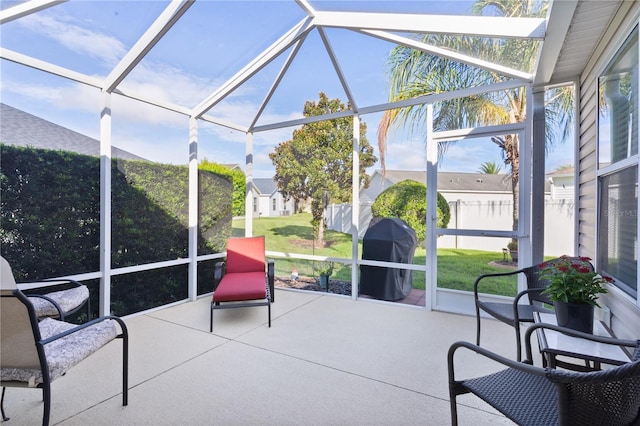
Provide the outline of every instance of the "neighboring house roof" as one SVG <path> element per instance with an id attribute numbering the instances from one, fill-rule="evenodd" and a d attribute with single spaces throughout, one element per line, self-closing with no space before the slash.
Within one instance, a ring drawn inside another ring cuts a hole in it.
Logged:
<path id="1" fill-rule="evenodd" d="M 229 164 L 221 164 L 221 165 L 226 167 L 230 169 L 231 170 L 241 170 L 241 167 L 236 163 L 231 163 Z"/>
<path id="2" fill-rule="evenodd" d="M 277 186 L 275 180 L 272 178 L 254 178 L 252 182 L 258 193 L 263 195 L 267 195 L 271 196 L 273 194 L 277 191 Z"/>
<path id="3" fill-rule="evenodd" d="M 546 175 L 549 177 L 564 177 L 573 176 L 575 172 L 574 167 L 572 166 L 565 166 L 551 172 Z"/>
<path id="4" fill-rule="evenodd" d="M 442 172 L 438 172 L 438 191 L 463 191 L 467 192 L 472 191 L 511 192 L 511 182 L 507 175 L 503 174 L 492 174 Z M 393 184 L 409 179 L 424 183 L 426 179 L 426 171 L 413 171 L 385 170 L 384 178 Z M 381 170 L 373 173 L 382 174 Z"/>
<path id="5" fill-rule="evenodd" d="M 5 104 L 0 102 L 0 143 L 17 146 L 69 151 L 92 156 L 100 156 L 100 142 L 94 139 Z M 131 160 L 147 160 L 141 157 L 116 147 L 112 147 L 112 157 Z"/>
<path id="6" fill-rule="evenodd" d="M 465 192 L 511 192 L 511 180 L 507 174 L 460 173 L 454 172 L 438 172 L 438 191 L 443 192 L 454 192 L 458 191 Z M 415 171 L 385 170 L 384 178 L 393 184 L 409 179 L 421 182 L 426 182 L 426 171 Z M 548 181 L 545 185 L 545 192 L 550 190 Z M 374 174 L 383 174 L 378 169 Z"/>

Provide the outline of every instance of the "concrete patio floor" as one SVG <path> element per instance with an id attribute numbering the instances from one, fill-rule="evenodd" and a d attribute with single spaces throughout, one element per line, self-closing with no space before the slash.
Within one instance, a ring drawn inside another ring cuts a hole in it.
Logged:
<path id="1" fill-rule="evenodd" d="M 126 318 L 130 336 L 130 386 L 128 407 L 121 406 L 121 342 L 117 340 L 90 357 L 53 383 L 51 424 L 72 425 L 441 425 L 450 424 L 446 356 L 450 344 L 458 340 L 474 341 L 476 320 L 472 317 L 429 311 L 418 307 L 367 300 L 354 301 L 344 296 L 277 289 L 272 312 L 272 327 L 268 329 L 266 307 L 220 310 L 214 312 L 214 333 L 209 333 L 209 298 Z M 41 424 L 42 408 L 41 390 L 8 388 L 5 400 L 9 426 Z M 459 397 L 459 417 L 461 425 L 513 424 L 474 396 Z M 515 357 L 514 333 L 504 324 L 488 319 L 483 322 L 483 346 L 511 358 Z M 483 374 L 500 368 L 475 354 L 466 352 L 456 359 L 460 377 Z"/>

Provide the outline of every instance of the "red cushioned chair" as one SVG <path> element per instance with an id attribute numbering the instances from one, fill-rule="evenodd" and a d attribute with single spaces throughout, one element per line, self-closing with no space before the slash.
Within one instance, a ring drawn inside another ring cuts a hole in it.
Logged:
<path id="1" fill-rule="evenodd" d="M 271 326 L 271 305 L 274 301 L 274 261 L 265 259 L 265 237 L 248 237 L 246 238 L 232 238 L 227 241 L 227 251 L 226 262 L 220 262 L 215 265 L 214 276 L 214 288 L 211 306 L 210 323 L 210 333 L 213 328 L 213 310 L 222 309 L 257 306 L 268 306 L 268 325 Z"/>

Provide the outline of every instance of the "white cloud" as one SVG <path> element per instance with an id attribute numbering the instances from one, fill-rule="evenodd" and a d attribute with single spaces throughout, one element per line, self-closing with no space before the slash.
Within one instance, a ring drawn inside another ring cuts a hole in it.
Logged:
<path id="1" fill-rule="evenodd" d="M 392 170 L 425 170 L 426 164 L 426 152 L 425 147 L 423 144 L 415 142 L 407 142 L 405 143 L 393 143 L 387 146 L 386 158 L 385 159 L 386 168 Z"/>
<path id="2" fill-rule="evenodd" d="M 68 49 L 76 53 L 89 56 L 113 66 L 123 57 L 126 52 L 124 45 L 116 38 L 107 34 L 99 33 L 83 27 L 77 22 L 68 17 L 49 16 L 38 14 L 33 14 L 17 21 L 38 35 L 52 39 L 58 42 Z"/>

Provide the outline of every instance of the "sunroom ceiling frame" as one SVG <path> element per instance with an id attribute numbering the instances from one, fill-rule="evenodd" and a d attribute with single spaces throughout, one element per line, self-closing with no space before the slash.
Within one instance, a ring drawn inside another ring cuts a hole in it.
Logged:
<path id="1" fill-rule="evenodd" d="M 478 90 L 482 93 L 493 90 L 516 87 L 531 82 L 533 78 L 531 74 L 426 44 L 388 31 L 393 31 L 484 36 L 505 38 L 514 37 L 538 40 L 543 38 L 546 31 L 545 18 L 517 18 L 390 13 L 316 11 L 306 0 L 295 0 L 307 16 L 299 22 L 212 93 L 193 108 L 147 97 L 119 86 L 122 81 L 183 15 L 196 0 L 173 0 L 144 34 L 125 55 L 104 80 L 24 55 L 0 47 L 0 58 L 33 68 L 112 93 L 221 126 L 243 132 L 257 132 L 298 125 L 320 120 L 384 111 L 389 109 L 434 102 L 443 96 L 448 99 Z M 338 28 L 354 30 L 359 33 L 493 71 L 512 79 L 495 85 L 415 98 L 405 101 L 368 106 L 358 105 L 333 49 L 325 28 Z M 317 29 L 336 73 L 353 109 L 323 116 L 261 125 L 256 124 L 309 33 Z M 291 52 L 266 95 L 256 114 L 248 125 L 243 125 L 218 118 L 207 112 L 283 53 L 290 49 Z M 0 11 L 0 22 L 5 23 L 64 2 L 57 0 L 34 0 Z"/>
<path id="2" fill-rule="evenodd" d="M 0 11 L 0 25 L 31 14 L 68 1 L 69 0 L 31 0 L 33 1 L 24 2 L 12 7 Z"/>
<path id="3" fill-rule="evenodd" d="M 149 28 L 116 66 L 111 72 L 105 80 L 103 90 L 110 94 L 138 64 L 145 56 L 161 39 L 190 7 L 193 5 L 195 0 L 173 0 L 171 2 Z"/>

